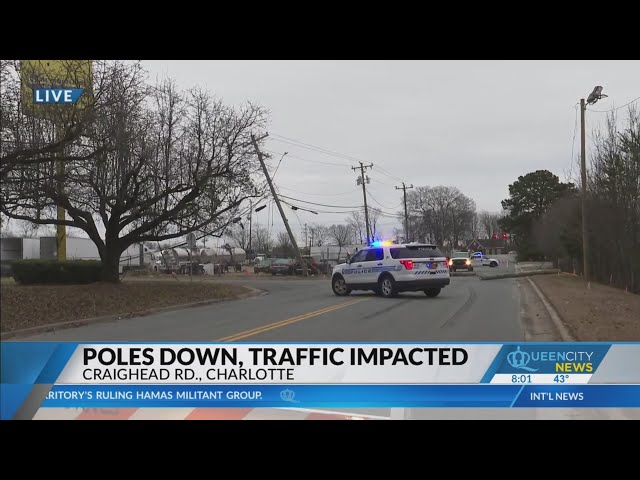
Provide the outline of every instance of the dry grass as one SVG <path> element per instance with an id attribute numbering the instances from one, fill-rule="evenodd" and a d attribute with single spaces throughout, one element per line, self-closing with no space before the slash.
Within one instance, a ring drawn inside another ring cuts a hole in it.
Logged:
<path id="1" fill-rule="evenodd" d="M 608 286 L 592 283 L 589 290 L 581 278 L 564 274 L 560 275 L 547 275 L 531 277 L 556 309 L 570 329 L 572 334 L 580 341 L 601 341 L 605 342 L 626 341 L 640 341 L 640 295 L 636 295 Z"/>
<path id="2" fill-rule="evenodd" d="M 0 300 L 1 331 L 4 332 L 67 321 L 72 321 L 111 315 L 124 315 L 141 312 L 151 309 L 211 300 L 233 298 L 250 291 L 241 286 L 207 282 L 194 282 L 157 279 L 153 281 L 125 281 L 119 284 L 98 283 L 87 285 L 74 285 L 56 286 L 52 285 L 34 286 L 24 286 L 3 282 L 0 286 L 1 302 Z"/>

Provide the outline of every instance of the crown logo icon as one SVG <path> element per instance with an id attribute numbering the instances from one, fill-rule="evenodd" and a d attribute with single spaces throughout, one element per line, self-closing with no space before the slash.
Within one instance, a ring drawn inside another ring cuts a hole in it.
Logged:
<path id="1" fill-rule="evenodd" d="M 507 357 L 508 363 L 514 368 L 523 370 L 533 372 L 537 371 L 539 369 L 534 369 L 527 366 L 531 359 L 531 355 L 524 351 L 522 351 L 519 345 L 516 350 L 508 354 Z"/>
<path id="2" fill-rule="evenodd" d="M 297 402 L 293 399 L 295 398 L 295 393 L 294 391 L 289 389 L 285 389 L 280 392 L 280 399 L 286 402 Z"/>

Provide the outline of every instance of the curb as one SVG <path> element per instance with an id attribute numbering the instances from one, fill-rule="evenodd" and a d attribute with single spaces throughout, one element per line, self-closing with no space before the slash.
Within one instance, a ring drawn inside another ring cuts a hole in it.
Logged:
<path id="1" fill-rule="evenodd" d="M 492 275 L 477 275 L 482 280 L 490 280 L 512 278 L 519 278 L 533 276 L 538 275 L 553 274 L 557 275 L 559 271 L 556 269 L 550 269 L 550 270 L 524 271 L 512 273 Z"/>
<path id="2" fill-rule="evenodd" d="M 564 342 L 575 342 L 576 340 L 569 332 L 567 327 L 556 310 L 547 298 L 531 278 L 527 278 L 534 291 L 544 306 L 561 338 Z"/>
<path id="3" fill-rule="evenodd" d="M 180 304 L 164 307 L 133 312 L 114 314 L 105 316 L 61 322 L 5 332 L 0 333 L 0 340 L 6 340 L 16 337 L 48 332 L 53 332 L 57 330 L 84 326 L 92 324 L 103 323 L 132 318 L 142 317 L 158 313 L 167 312 L 204 306 L 225 302 L 245 299 L 247 298 L 267 295 L 268 291 L 242 285 L 243 287 L 251 291 L 250 292 L 231 297 L 208 300 L 184 304 Z"/>

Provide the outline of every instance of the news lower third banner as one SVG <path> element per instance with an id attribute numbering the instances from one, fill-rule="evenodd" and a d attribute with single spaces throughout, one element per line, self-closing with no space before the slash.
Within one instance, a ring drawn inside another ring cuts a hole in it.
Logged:
<path id="1" fill-rule="evenodd" d="M 414 408 L 427 407 L 640 408 L 640 343 L 507 343 L 427 344 L 409 343 L 391 344 L 207 343 L 93 344 L 38 342 L 3 342 L 1 346 L 1 419 L 22 418 L 40 408 L 267 408 L 271 407 L 322 408 Z"/>

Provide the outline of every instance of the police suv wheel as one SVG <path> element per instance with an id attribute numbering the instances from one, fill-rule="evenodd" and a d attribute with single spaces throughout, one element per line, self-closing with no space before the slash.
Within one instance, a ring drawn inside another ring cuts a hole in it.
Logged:
<path id="1" fill-rule="evenodd" d="M 439 295 L 441 291 L 441 288 L 428 288 L 430 289 L 425 289 L 424 292 L 427 297 L 431 298 L 435 297 Z"/>
<path id="2" fill-rule="evenodd" d="M 344 279 L 341 275 L 336 275 L 332 280 L 332 288 L 335 295 L 340 296 L 346 296 L 350 294 L 351 290 L 348 288 Z"/>
<path id="3" fill-rule="evenodd" d="M 380 279 L 379 284 L 379 289 L 383 297 L 388 298 L 396 296 L 397 294 L 395 283 L 394 279 L 390 275 L 386 275 Z"/>

